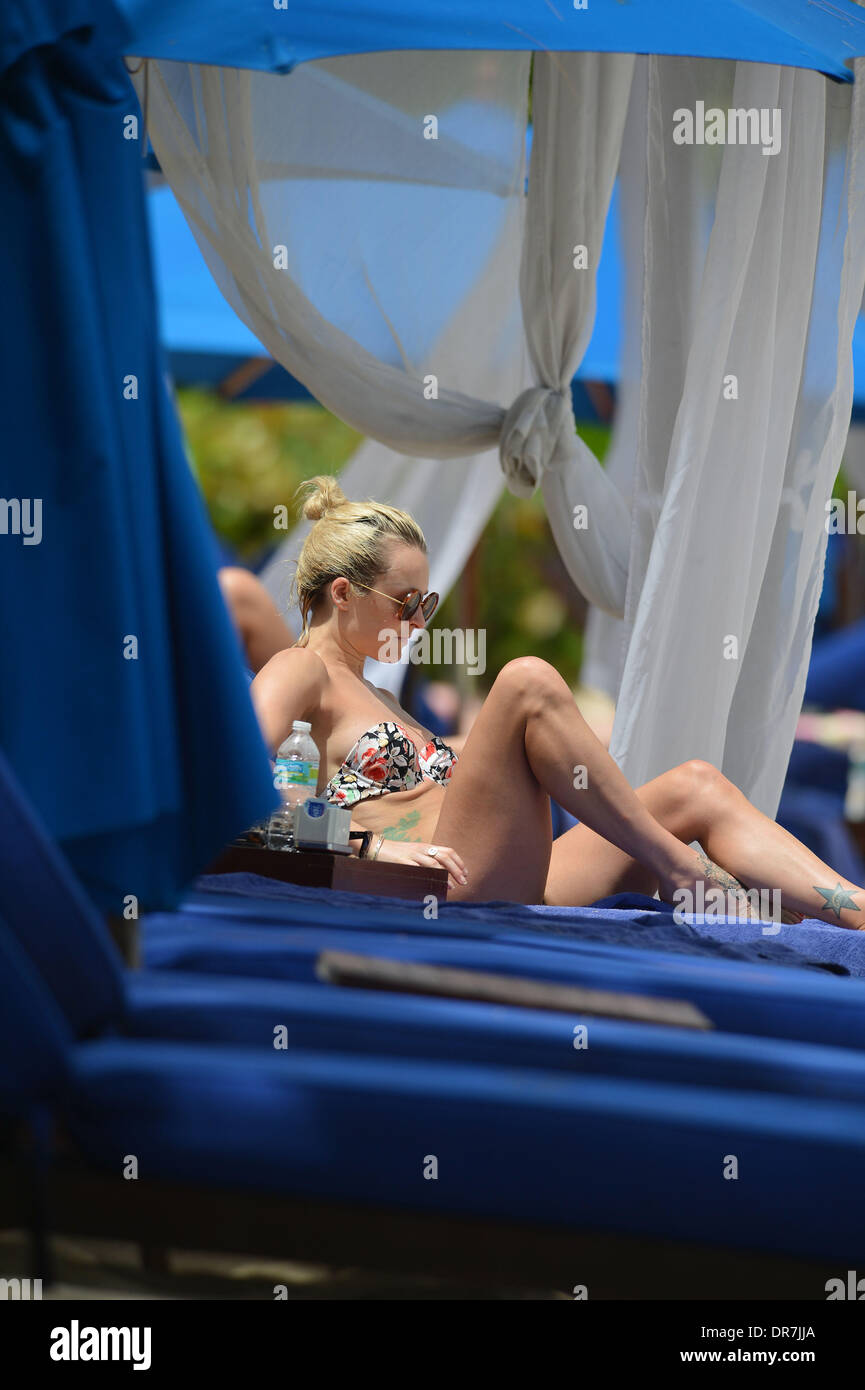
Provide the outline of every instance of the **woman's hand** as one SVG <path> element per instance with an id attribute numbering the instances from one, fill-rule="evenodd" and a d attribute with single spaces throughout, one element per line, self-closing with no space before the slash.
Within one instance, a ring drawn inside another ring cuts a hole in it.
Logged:
<path id="1" fill-rule="evenodd" d="M 467 884 L 467 878 L 464 864 L 460 856 L 450 847 L 411 841 L 397 841 L 384 839 L 378 852 L 375 856 L 376 861 L 413 865 L 426 868 L 439 867 L 447 870 L 449 888 Z M 374 851 L 375 838 L 370 851 Z"/>

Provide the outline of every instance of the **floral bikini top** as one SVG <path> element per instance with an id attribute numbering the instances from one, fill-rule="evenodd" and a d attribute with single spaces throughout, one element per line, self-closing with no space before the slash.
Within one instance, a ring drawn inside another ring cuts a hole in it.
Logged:
<path id="1" fill-rule="evenodd" d="M 458 754 L 436 735 L 419 752 L 411 737 L 394 721 L 382 721 L 359 737 L 339 769 L 328 782 L 323 793 L 324 799 L 342 807 L 350 807 L 361 801 L 391 792 L 411 789 L 425 780 L 446 784 L 458 760 Z"/>

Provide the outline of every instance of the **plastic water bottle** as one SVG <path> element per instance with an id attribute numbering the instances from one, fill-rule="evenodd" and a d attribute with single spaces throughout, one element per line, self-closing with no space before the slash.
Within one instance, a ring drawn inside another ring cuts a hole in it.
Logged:
<path id="1" fill-rule="evenodd" d="M 269 819 L 267 844 L 270 849 L 291 849 L 294 843 L 293 820 L 295 807 L 315 795 L 319 776 L 320 760 L 319 752 L 311 736 L 311 724 L 305 721 L 294 720 L 292 734 L 278 747 L 273 784 L 280 794 L 283 804 Z"/>

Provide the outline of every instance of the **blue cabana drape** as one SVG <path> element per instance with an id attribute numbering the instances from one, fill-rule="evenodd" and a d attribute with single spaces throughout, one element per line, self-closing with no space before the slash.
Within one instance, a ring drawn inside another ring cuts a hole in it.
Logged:
<path id="1" fill-rule="evenodd" d="M 275 802 L 267 754 L 252 710 L 238 643 L 218 590 L 215 542 L 186 460 L 158 343 L 142 176 L 140 112 L 121 57 L 129 32 L 108 0 L 37 3 L 8 0 L 0 18 L 0 218 L 4 246 L 0 378 L 3 430 L 0 471 L 0 743 L 30 796 L 103 911 L 121 913 L 133 894 L 142 908 L 175 904 L 183 888 L 231 836 L 270 810 Z M 131 115 L 139 115 L 139 139 L 125 139 Z"/>

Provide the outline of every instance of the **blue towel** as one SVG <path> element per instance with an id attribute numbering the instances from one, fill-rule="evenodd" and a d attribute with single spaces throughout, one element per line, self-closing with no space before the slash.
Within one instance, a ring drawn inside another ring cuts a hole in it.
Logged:
<path id="1" fill-rule="evenodd" d="M 795 929 L 784 925 L 776 936 L 764 936 L 760 924 L 719 919 L 698 924 L 691 916 L 682 924 L 675 922 L 670 906 L 641 894 L 619 894 L 587 907 L 551 907 L 543 905 L 522 905 L 507 901 L 444 904 L 439 907 L 438 922 L 456 929 L 461 925 L 517 928 L 615 945 L 680 954 L 827 970 L 837 974 L 865 975 L 865 934 L 814 922 L 799 924 Z M 254 901 L 274 900 L 314 906 L 322 921 L 336 923 L 344 913 L 356 924 L 368 919 L 371 925 L 387 930 L 388 920 L 409 910 L 417 918 L 419 903 L 325 889 L 310 889 L 250 874 L 204 876 L 195 885 L 202 894 L 239 894 Z M 434 929 L 435 923 L 424 922 L 425 930 Z"/>

